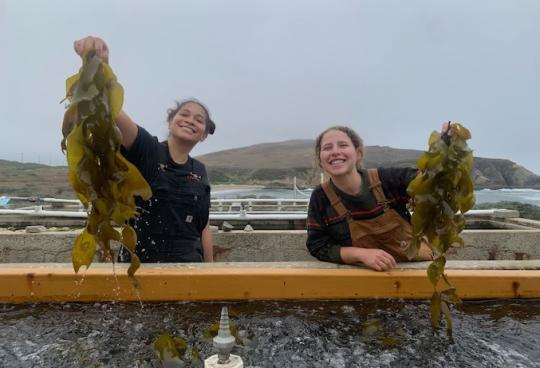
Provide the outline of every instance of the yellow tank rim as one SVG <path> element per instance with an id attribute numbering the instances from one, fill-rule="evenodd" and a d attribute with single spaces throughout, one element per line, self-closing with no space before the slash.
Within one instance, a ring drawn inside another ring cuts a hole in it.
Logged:
<path id="1" fill-rule="evenodd" d="M 363 268 L 342 266 L 313 262 L 277 263 L 154 264 L 145 264 L 137 271 L 135 284 L 127 275 L 127 265 L 94 264 L 85 272 L 74 273 L 71 264 L 0 264 L 0 303 L 126 301 L 197 301 L 246 300 L 322 300 L 390 298 L 417 299 L 430 299 L 433 289 L 427 278 L 425 270 L 426 262 L 397 268 L 389 272 L 377 272 Z M 523 261 L 516 264 L 529 265 L 523 269 L 506 269 L 492 264 L 496 269 L 484 269 L 488 266 L 478 267 L 478 262 L 469 264 L 468 268 L 454 269 L 450 261 L 446 274 L 462 299 L 540 298 L 540 268 L 537 261 L 529 262 Z"/>

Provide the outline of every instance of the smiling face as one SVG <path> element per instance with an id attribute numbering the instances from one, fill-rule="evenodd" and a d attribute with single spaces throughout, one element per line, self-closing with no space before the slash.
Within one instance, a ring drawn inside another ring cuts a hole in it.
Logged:
<path id="1" fill-rule="evenodd" d="M 207 135 L 206 130 L 206 126 L 207 118 L 206 113 L 200 105 L 194 102 L 187 102 L 180 107 L 174 116 L 169 121 L 169 130 L 172 137 L 180 140 L 190 142 L 195 144 L 205 139 Z"/>
<path id="2" fill-rule="evenodd" d="M 343 131 L 331 129 L 324 133 L 320 142 L 319 162 L 322 169 L 332 177 L 347 175 L 357 170 L 358 164 L 362 158 L 362 154 L 360 148 L 356 147 L 349 136 Z"/>

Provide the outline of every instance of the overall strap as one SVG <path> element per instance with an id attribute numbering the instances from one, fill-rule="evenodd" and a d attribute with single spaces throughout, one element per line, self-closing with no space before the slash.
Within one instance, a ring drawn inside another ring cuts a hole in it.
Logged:
<path id="1" fill-rule="evenodd" d="M 321 185 L 332 206 L 336 211 L 338 215 L 343 217 L 348 215 L 350 213 L 349 212 L 340 199 L 331 184 L 329 180 L 324 182 Z"/>
<path id="2" fill-rule="evenodd" d="M 382 205 L 384 209 L 388 209 L 388 202 L 384 193 L 380 179 L 378 173 L 378 169 L 374 168 L 367 170 L 370 183 L 370 189 L 374 195 L 378 205 Z"/>

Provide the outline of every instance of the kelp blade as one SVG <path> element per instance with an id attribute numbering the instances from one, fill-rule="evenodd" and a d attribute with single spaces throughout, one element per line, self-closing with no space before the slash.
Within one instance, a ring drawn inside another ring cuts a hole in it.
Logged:
<path id="1" fill-rule="evenodd" d="M 94 257 L 97 245 L 104 254 L 111 255 L 110 242 L 121 240 L 132 254 L 132 260 L 128 272 L 131 277 L 140 266 L 140 261 L 135 254 L 136 235 L 134 231 L 120 235 L 113 226 L 126 226 L 129 220 L 137 215 L 134 197 L 139 196 L 147 201 L 152 195 L 151 189 L 136 167 L 126 160 L 120 153 L 121 136 L 114 120 L 121 112 L 123 101 L 123 89 L 109 66 L 91 52 L 87 52 L 83 57 L 83 64 L 79 72 L 66 80 L 66 98 L 70 103 L 65 114 L 62 126 L 62 130 L 65 140 L 61 146 L 67 148 L 68 178 L 77 196 L 89 211 L 88 220 L 85 229 L 75 242 L 72 254 L 73 265 L 76 272 L 84 265 L 89 267 Z"/>
<path id="2" fill-rule="evenodd" d="M 463 230 L 465 222 L 463 215 L 474 206 L 474 185 L 470 175 L 473 163 L 472 152 L 468 147 L 466 141 L 471 138 L 470 131 L 458 123 L 449 123 L 450 134 L 445 136 L 433 131 L 429 138 L 429 149 L 421 155 L 417 162 L 420 173 L 409 185 L 407 191 L 412 199 L 414 210 L 411 222 L 416 243 L 426 236 L 430 246 L 437 256 L 427 269 L 427 275 L 434 288 L 434 292 L 431 302 L 431 318 L 433 327 L 438 328 L 440 315 L 443 314 L 448 332 L 451 333 L 452 325 L 449 304 L 459 302 L 459 298 L 444 274 L 444 268 L 446 261 L 446 253 L 451 246 L 464 246 L 464 241 L 458 234 Z M 451 288 L 440 292 L 436 290 L 437 285 L 442 278 Z"/>

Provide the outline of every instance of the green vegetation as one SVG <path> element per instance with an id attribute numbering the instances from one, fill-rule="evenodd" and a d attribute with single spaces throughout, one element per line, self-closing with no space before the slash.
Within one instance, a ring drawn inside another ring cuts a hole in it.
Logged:
<path id="1" fill-rule="evenodd" d="M 220 151 L 196 157 L 208 167 L 212 183 L 214 183 L 213 170 L 219 170 L 232 180 L 227 183 L 267 185 L 268 180 L 278 181 L 285 186 L 290 186 L 295 175 L 299 186 L 312 187 L 320 183 L 320 170 L 314 158 L 314 140 L 296 140 L 282 142 L 258 144 L 252 146 Z M 472 175 L 477 189 L 523 188 L 540 189 L 540 177 L 510 160 L 475 157 Z M 423 151 L 376 146 L 367 146 L 363 165 L 368 168 L 375 167 L 414 167 L 416 161 Z M 285 175 L 278 173 L 280 179 L 272 178 L 273 174 L 268 174 L 275 169 L 281 169 Z"/>
<path id="2" fill-rule="evenodd" d="M 76 198 L 69 184 L 66 179 L 67 175 L 67 167 L 56 167 L 27 163 L 21 163 L 10 161 L 0 160 L 0 195 L 15 196 L 29 196 L 52 197 L 71 199 Z"/>
<path id="3" fill-rule="evenodd" d="M 308 139 L 275 143 L 263 144 L 212 153 L 196 157 L 206 164 L 211 184 L 244 184 L 267 185 L 271 182 L 274 187 L 291 187 L 295 176 L 299 187 L 312 187 L 320 183 L 320 171 L 314 160 L 314 142 Z M 66 198 L 76 197 L 65 180 L 67 168 L 0 160 L 0 195 L 25 196 L 50 196 Z M 525 188 L 540 189 L 540 177 L 509 160 L 480 158 L 475 156 L 473 174 L 476 189 Z M 422 151 L 398 149 L 387 147 L 367 146 L 364 167 L 413 167 Z M 278 174 L 279 180 L 264 171 L 275 169 L 284 170 Z M 34 172 L 37 176 L 31 179 L 25 173 Z"/>
<path id="4" fill-rule="evenodd" d="M 188 343 L 181 337 L 171 335 L 163 331 L 154 342 L 153 345 L 154 350 L 158 353 L 160 360 L 165 367 L 169 366 L 176 367 L 184 367 L 186 364 L 198 366 L 201 364 L 201 359 L 200 354 L 194 345 Z"/>
<path id="5" fill-rule="evenodd" d="M 140 196 L 144 199 L 149 199 L 152 194 L 150 188 L 138 170 L 120 154 L 121 134 L 115 122 L 123 103 L 123 90 L 108 64 L 90 52 L 83 55 L 83 64 L 79 72 L 66 80 L 66 98 L 70 103 L 65 113 L 62 130 L 64 137 L 62 148 L 67 149 L 68 175 L 69 181 L 79 199 L 85 208 L 90 210 L 85 230 L 76 238 L 72 253 L 72 261 L 76 273 L 82 265 L 89 267 L 93 260 L 97 244 L 108 259 L 115 260 L 110 244 L 112 240 L 119 241 L 130 251 L 132 260 L 128 272 L 131 277 L 141 264 L 135 253 L 136 233 L 127 221 L 137 214 L 134 196 Z M 121 233 L 115 230 L 114 226 L 122 226 Z"/>
<path id="6" fill-rule="evenodd" d="M 417 166 L 421 172 L 410 184 L 407 191 L 413 200 L 414 208 L 412 219 L 414 242 L 416 253 L 420 247 L 420 243 L 426 238 L 436 257 L 428 268 L 427 275 L 434 289 L 431 301 L 431 321 L 434 328 L 438 328 L 442 312 L 445 318 L 448 334 L 452 332 L 452 323 L 449 305 L 460 302 L 455 290 L 449 282 L 444 272 L 446 260 L 446 253 L 450 247 L 457 244 L 463 246 L 464 242 L 459 233 L 464 229 L 465 223 L 464 214 L 474 206 L 474 186 L 470 175 L 473 160 L 472 153 L 466 142 L 471 137 L 469 131 L 458 123 L 454 123 L 449 125 L 450 135 L 433 132 L 429 139 L 429 150 L 418 159 Z M 447 284 L 448 288 L 438 292 L 437 285 L 441 279 Z"/>

